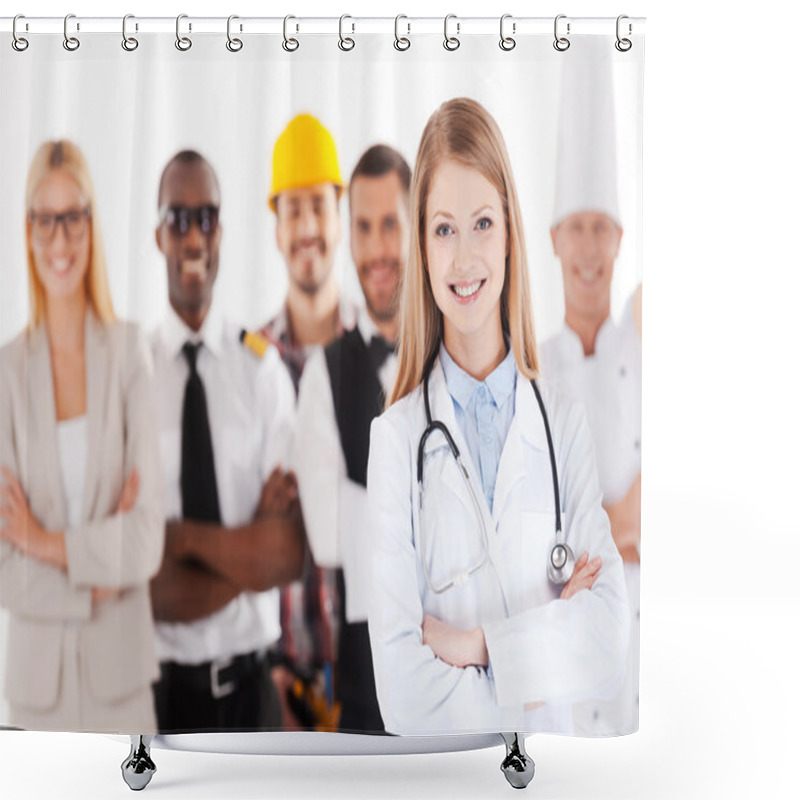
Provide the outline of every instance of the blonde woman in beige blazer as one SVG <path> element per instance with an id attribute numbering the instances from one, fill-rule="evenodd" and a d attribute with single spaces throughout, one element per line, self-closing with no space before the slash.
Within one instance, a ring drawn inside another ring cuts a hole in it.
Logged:
<path id="1" fill-rule="evenodd" d="M 32 320 L 27 329 L 0 350 L 0 603 L 9 613 L 4 690 L 10 712 L 5 724 L 28 729 L 154 733 L 156 728 L 151 686 L 158 674 L 148 585 L 161 563 L 164 535 L 150 354 L 137 326 L 114 320 L 92 187 L 85 159 L 73 143 L 62 141 L 42 144 L 32 163 L 27 185 L 27 238 Z"/>

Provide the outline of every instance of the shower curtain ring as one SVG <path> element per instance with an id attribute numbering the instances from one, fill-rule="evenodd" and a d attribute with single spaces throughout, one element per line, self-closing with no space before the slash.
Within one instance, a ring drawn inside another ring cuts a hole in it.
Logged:
<path id="1" fill-rule="evenodd" d="M 189 18 L 187 14 L 179 14 L 176 19 L 176 40 L 175 45 L 178 50 L 182 51 L 186 51 L 190 49 L 192 45 L 192 41 L 189 37 L 181 35 L 180 26 L 181 20 Z M 189 29 L 191 32 L 191 24 L 189 24 Z"/>
<path id="2" fill-rule="evenodd" d="M 351 50 L 355 47 L 355 42 L 353 38 L 343 36 L 343 24 L 345 19 L 352 19 L 351 15 L 345 14 L 339 18 L 339 40 L 338 45 L 341 50 L 346 52 Z M 351 23 L 353 34 L 355 31 L 355 23 Z"/>
<path id="3" fill-rule="evenodd" d="M 511 14 L 503 14 L 500 20 L 500 40 L 499 45 L 502 50 L 507 51 L 513 50 L 516 45 L 516 40 L 510 36 L 506 36 L 504 30 L 505 20 L 513 18 Z M 512 21 L 512 33 L 516 33 L 516 24 Z"/>
<path id="4" fill-rule="evenodd" d="M 76 14 L 67 14 L 64 19 L 64 36 L 63 47 L 70 52 L 77 50 L 80 45 L 80 41 L 75 37 L 69 35 L 68 28 L 69 19 L 76 19 Z M 76 23 L 76 30 L 79 30 L 79 24 Z"/>
<path id="5" fill-rule="evenodd" d="M 563 19 L 567 19 L 567 15 L 560 14 L 555 17 L 554 26 L 554 34 L 555 40 L 553 44 L 554 48 L 560 52 L 563 52 L 569 49 L 571 42 L 564 36 L 559 36 L 559 21 Z M 566 22 L 566 35 L 570 35 L 570 23 Z"/>
<path id="6" fill-rule="evenodd" d="M 444 24 L 444 38 L 443 47 L 449 51 L 456 51 L 460 46 L 460 40 L 455 36 L 449 36 L 448 32 L 449 20 L 457 18 L 455 14 L 449 14 L 445 17 Z M 460 23 L 456 21 L 456 34 L 460 33 Z"/>
<path id="7" fill-rule="evenodd" d="M 17 31 L 17 24 L 19 19 L 25 19 L 24 15 L 18 14 L 13 18 L 12 31 L 12 48 L 18 52 L 23 52 L 28 48 L 29 44 L 28 40 L 24 37 L 20 37 Z"/>
<path id="8" fill-rule="evenodd" d="M 402 19 L 407 19 L 406 15 L 400 14 L 395 19 L 395 36 L 394 47 L 399 51 L 404 51 L 409 49 L 411 45 L 410 39 L 407 37 L 399 37 L 399 21 Z M 407 23 L 408 33 L 410 33 L 410 23 Z"/>
<path id="9" fill-rule="evenodd" d="M 615 48 L 621 52 L 626 52 L 630 50 L 632 46 L 631 40 L 627 38 L 622 38 L 620 34 L 622 20 L 629 19 L 627 15 L 621 15 L 617 18 L 616 25 L 616 37 Z M 632 34 L 632 27 L 630 23 L 628 23 L 628 34 Z"/>
<path id="10" fill-rule="evenodd" d="M 227 24 L 227 37 L 226 48 L 231 52 L 237 52 L 241 50 L 243 46 L 242 40 L 231 36 L 231 24 L 233 20 L 239 19 L 238 15 L 232 15 L 228 17 Z M 240 31 L 243 29 L 240 25 Z"/>
<path id="11" fill-rule="evenodd" d="M 127 24 L 129 19 L 134 19 L 134 15 L 130 14 L 126 14 L 123 18 L 122 27 L 122 40 L 121 45 L 124 50 L 131 52 L 137 49 L 139 45 L 138 39 L 127 34 Z M 136 26 L 136 30 L 138 30 L 138 23 Z"/>
<path id="12" fill-rule="evenodd" d="M 292 15 L 288 15 L 284 18 L 283 27 L 283 39 L 282 46 L 285 51 L 290 52 L 296 51 L 299 47 L 299 42 L 297 38 L 292 37 L 288 37 L 288 24 L 289 20 L 294 20 L 297 18 Z M 299 31 L 299 24 L 296 28 L 296 31 Z"/>

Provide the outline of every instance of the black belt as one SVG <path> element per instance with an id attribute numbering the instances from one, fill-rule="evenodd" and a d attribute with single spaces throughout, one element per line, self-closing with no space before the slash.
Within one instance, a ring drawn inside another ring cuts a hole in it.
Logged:
<path id="1" fill-rule="evenodd" d="M 238 684 L 259 668 L 263 662 L 263 657 L 257 650 L 249 653 L 227 658 L 213 660 L 196 665 L 188 665 L 170 661 L 161 663 L 161 680 L 178 683 L 195 691 L 209 694 L 215 699 L 221 699 L 230 695 L 238 689 Z"/>

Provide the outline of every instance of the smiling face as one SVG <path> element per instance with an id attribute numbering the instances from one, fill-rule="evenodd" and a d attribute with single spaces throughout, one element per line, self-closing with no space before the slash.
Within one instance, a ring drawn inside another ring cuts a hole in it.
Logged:
<path id="1" fill-rule="evenodd" d="M 210 306 L 219 262 L 219 249 L 222 230 L 216 219 L 220 203 L 220 192 L 215 174 L 207 163 L 200 159 L 188 162 L 175 161 L 169 166 L 163 180 L 160 201 L 160 223 L 156 233 L 157 244 L 166 259 L 170 303 L 178 315 L 193 329 L 199 328 Z"/>
<path id="2" fill-rule="evenodd" d="M 27 231 L 36 272 L 48 299 L 69 298 L 85 291 L 85 280 L 89 265 L 91 246 L 91 221 L 88 214 L 89 201 L 68 171 L 58 167 L 48 171 L 32 196 L 30 212 L 27 222 Z"/>
<path id="3" fill-rule="evenodd" d="M 350 248 L 369 313 L 376 322 L 389 322 L 395 319 L 398 306 L 398 289 L 407 258 L 409 221 L 408 197 L 396 170 L 380 176 L 359 175 L 350 185 Z"/>
<path id="4" fill-rule="evenodd" d="M 445 343 L 452 355 L 452 349 L 448 342 L 451 338 L 488 340 L 502 342 L 502 332 L 500 300 L 505 278 L 507 247 L 506 221 L 501 197 L 493 185 L 477 170 L 446 159 L 435 169 L 426 203 L 424 239 L 427 267 L 434 299 L 444 318 Z"/>
<path id="5" fill-rule="evenodd" d="M 550 230 L 554 251 L 561 261 L 567 315 L 602 321 L 610 314 L 610 297 L 614 263 L 619 252 L 622 231 L 610 217 L 602 213 L 589 211 L 574 214 L 566 218 L 555 228 Z"/>
<path id="6" fill-rule="evenodd" d="M 286 190 L 276 198 L 276 212 L 277 216 L 276 237 L 278 248 L 286 260 L 291 284 L 307 295 L 315 295 L 332 277 L 336 247 L 341 239 L 341 229 L 337 189 L 330 182 L 313 186 Z"/>

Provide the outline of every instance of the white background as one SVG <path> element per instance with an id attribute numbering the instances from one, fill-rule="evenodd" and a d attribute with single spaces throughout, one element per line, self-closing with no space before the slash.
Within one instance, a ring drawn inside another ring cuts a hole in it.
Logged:
<path id="1" fill-rule="evenodd" d="M 641 731 L 635 736 L 603 741 L 534 737 L 527 744 L 537 764 L 537 775 L 527 792 L 539 798 L 792 798 L 797 795 L 798 671 L 800 525 L 796 513 L 800 430 L 794 344 L 800 263 L 797 245 L 800 124 L 796 113 L 797 64 L 795 46 L 800 12 L 780 3 L 705 5 L 678 0 L 624 7 L 572 0 L 570 7 L 516 2 L 499 9 L 477 2 L 408 1 L 403 8 L 351 0 L 347 8 L 300 0 L 292 8 L 240 1 L 235 8 L 196 1 L 192 7 L 141 0 L 135 6 L 85 1 L 80 8 L 49 1 L 18 9 L 31 15 L 81 15 L 270 14 L 322 15 L 370 13 L 481 16 L 503 13 L 586 16 L 646 15 L 644 170 L 644 262 L 645 300 Z M 147 793 L 161 798 L 360 797 L 470 798 L 508 796 L 511 791 L 497 769 L 503 753 L 500 748 L 473 753 L 392 757 L 298 758 L 210 755 L 154 751 L 159 770 Z M 0 792 L 8 798 L 104 798 L 128 795 L 117 768 L 128 748 L 98 735 L 1 733 Z"/>

